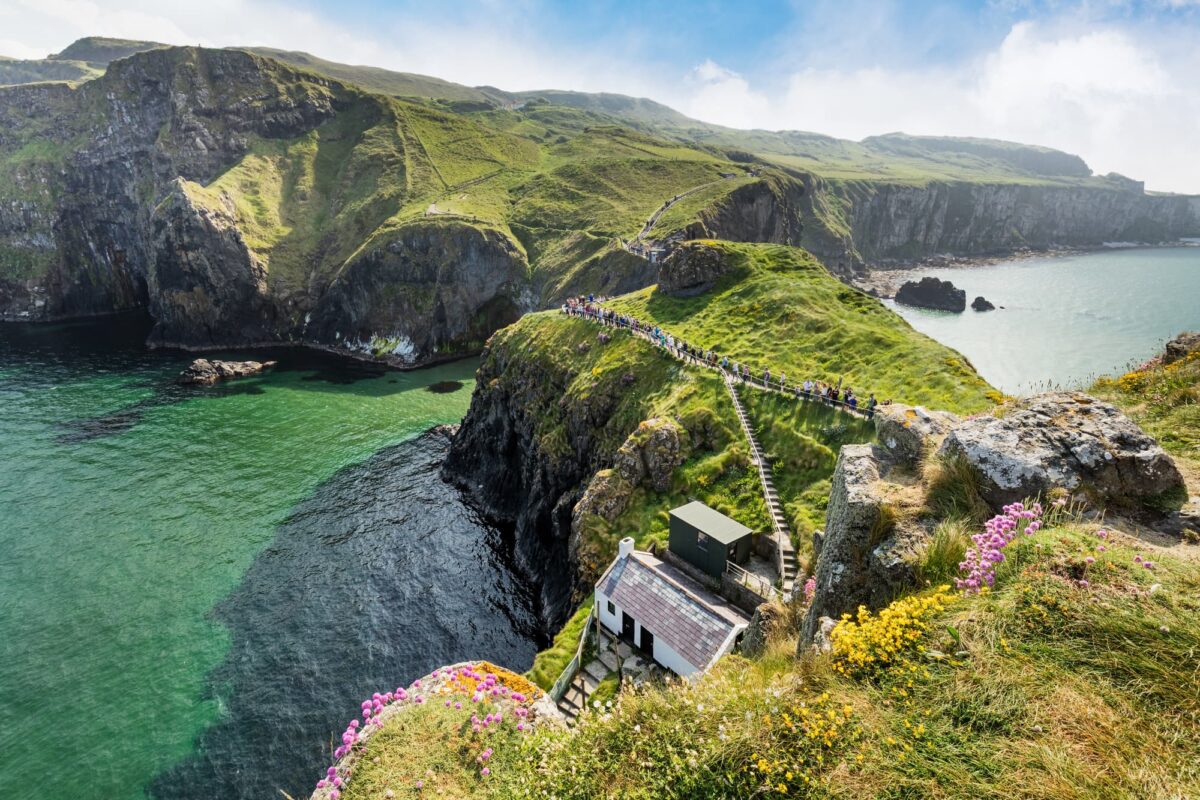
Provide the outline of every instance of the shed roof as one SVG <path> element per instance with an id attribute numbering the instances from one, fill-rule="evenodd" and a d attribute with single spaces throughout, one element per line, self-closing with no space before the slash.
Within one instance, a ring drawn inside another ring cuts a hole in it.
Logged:
<path id="1" fill-rule="evenodd" d="M 669 513 L 724 544 L 730 544 L 752 533 L 751 529 L 699 501 L 694 501 L 672 510 Z"/>
<path id="2" fill-rule="evenodd" d="M 650 555 L 636 552 L 626 557 L 618 559 L 605 574 L 597 586 L 599 592 L 614 602 L 695 668 L 702 670 L 707 667 L 736 628 L 743 627 L 749 622 L 741 613 L 701 589 L 684 586 L 678 574 L 666 569 L 667 565 Z"/>

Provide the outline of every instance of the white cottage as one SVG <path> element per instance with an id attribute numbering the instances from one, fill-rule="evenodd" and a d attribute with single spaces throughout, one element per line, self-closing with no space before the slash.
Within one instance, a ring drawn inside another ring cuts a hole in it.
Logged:
<path id="1" fill-rule="evenodd" d="M 680 571 L 649 553 L 634 550 L 633 539 L 621 539 L 617 558 L 599 580 L 594 591 L 598 621 L 611 632 L 642 650 L 659 664 L 684 677 L 705 672 L 723 655 L 731 651 L 750 621 L 743 613 L 712 593 Z"/>

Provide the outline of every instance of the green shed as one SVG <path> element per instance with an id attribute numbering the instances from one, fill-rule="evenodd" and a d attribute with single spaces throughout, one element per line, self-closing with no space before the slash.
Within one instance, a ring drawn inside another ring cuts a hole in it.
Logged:
<path id="1" fill-rule="evenodd" d="M 669 551 L 715 578 L 719 578 L 725 572 L 727 560 L 741 565 L 748 560 L 751 548 L 752 530 L 697 500 L 669 511 Z"/>

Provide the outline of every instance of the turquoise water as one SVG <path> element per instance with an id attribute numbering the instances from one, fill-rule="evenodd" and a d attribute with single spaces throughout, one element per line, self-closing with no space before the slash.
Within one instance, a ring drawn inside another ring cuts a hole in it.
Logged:
<path id="1" fill-rule="evenodd" d="M 408 681 L 433 658 L 482 653 L 527 662 L 536 648 L 522 610 L 448 606 L 404 593 L 419 566 L 419 586 L 446 581 L 481 586 L 475 598 L 504 595 L 513 580 L 487 549 L 497 534 L 456 505 L 457 497 L 436 478 L 440 444 L 413 438 L 434 424 L 459 421 L 467 408 L 473 383 L 474 360 L 408 373 L 375 371 L 298 353 L 283 353 L 279 369 L 258 377 L 206 389 L 185 389 L 172 383 L 189 357 L 141 349 L 144 324 L 140 320 L 42 327 L 0 325 L 0 784 L 8 792 L 51 799 L 144 797 L 150 786 L 161 797 L 279 797 L 276 787 L 302 793 L 322 760 L 322 745 L 355 711 L 359 694 Z M 236 777 L 245 753 L 259 754 L 254 780 Z M 441 625 L 452 632 L 438 631 L 440 650 L 427 647 L 420 632 Z M 393 634 L 368 654 L 362 650 L 381 626 Z M 442 516 L 459 522 L 443 542 Z M 293 703 L 320 713 L 288 712 Z M 474 627 L 482 619 L 490 639 Z"/>
<path id="2" fill-rule="evenodd" d="M 952 282 L 967 293 L 968 303 L 979 294 L 997 305 L 997 311 L 956 314 L 923 310 L 887 303 L 917 329 L 964 354 L 988 381 L 1006 393 L 1024 395 L 1049 388 L 1085 386 L 1100 375 L 1117 373 L 1158 353 L 1165 341 L 1181 331 L 1200 329 L 1200 247 L 1113 250 L 1069 256 L 1019 260 L 991 265 L 921 271 Z"/>

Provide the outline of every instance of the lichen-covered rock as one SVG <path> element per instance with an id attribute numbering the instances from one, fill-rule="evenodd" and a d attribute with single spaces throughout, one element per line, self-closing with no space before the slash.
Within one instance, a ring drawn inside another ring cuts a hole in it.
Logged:
<path id="1" fill-rule="evenodd" d="M 1200 332 L 1189 331 L 1178 334 L 1166 344 L 1162 358 L 1163 364 L 1169 364 L 1179 360 L 1200 349 Z"/>
<path id="2" fill-rule="evenodd" d="M 925 454 L 936 448 L 942 437 L 959 422 L 959 417 L 944 411 L 928 410 L 920 406 L 914 407 L 901 404 L 891 404 L 876 407 L 874 421 L 878 440 L 896 463 L 911 466 L 917 465 Z"/>
<path id="3" fill-rule="evenodd" d="M 801 648 L 812 642 L 822 617 L 840 618 L 843 613 L 851 613 L 860 605 L 876 608 L 884 604 L 900 589 L 911 584 L 914 578 L 914 564 L 928 540 L 928 534 L 922 529 L 907 525 L 898 526 L 888 503 L 887 474 L 894 465 L 882 449 L 872 445 L 845 445 L 840 450 L 832 481 L 825 527 L 815 569 L 815 593 L 804 620 L 801 633 Z"/>
<path id="4" fill-rule="evenodd" d="M 587 515 L 594 515 L 611 523 L 627 509 L 634 486 L 614 469 L 603 469 L 594 474 L 573 512 L 573 525 L 577 527 Z"/>
<path id="5" fill-rule="evenodd" d="M 932 276 L 926 276 L 917 281 L 905 281 L 895 295 L 896 302 L 911 306 L 962 313 L 966 307 L 966 294 L 964 290 L 958 289 L 949 281 L 944 281 Z"/>
<path id="6" fill-rule="evenodd" d="M 775 635 L 783 624 L 786 616 L 786 610 L 778 603 L 766 602 L 757 606 L 743 635 L 739 648 L 739 652 L 749 657 L 756 657 L 762 653 L 771 637 Z"/>
<path id="7" fill-rule="evenodd" d="M 713 288 L 720 279 L 735 270 L 721 251 L 702 242 L 686 242 L 677 247 L 662 263 L 658 277 L 658 289 L 669 295 L 683 297 L 701 294 Z"/>
<path id="8" fill-rule="evenodd" d="M 976 472 L 982 497 L 994 509 L 1060 488 L 1094 505 L 1137 506 L 1158 504 L 1162 499 L 1185 491 L 1183 479 L 1172 459 L 1157 442 L 1113 406 L 1076 391 L 1043 394 L 1023 401 L 1002 417 L 982 417 L 966 421 L 947 434 L 938 452 L 943 457 L 964 459 Z"/>
<path id="9" fill-rule="evenodd" d="M 664 492 L 670 490 L 674 471 L 687 457 L 690 450 L 687 431 L 675 421 L 667 418 L 658 417 L 642 422 L 619 449 L 614 460 L 614 469 L 633 486 L 644 485 L 658 492 Z"/>

